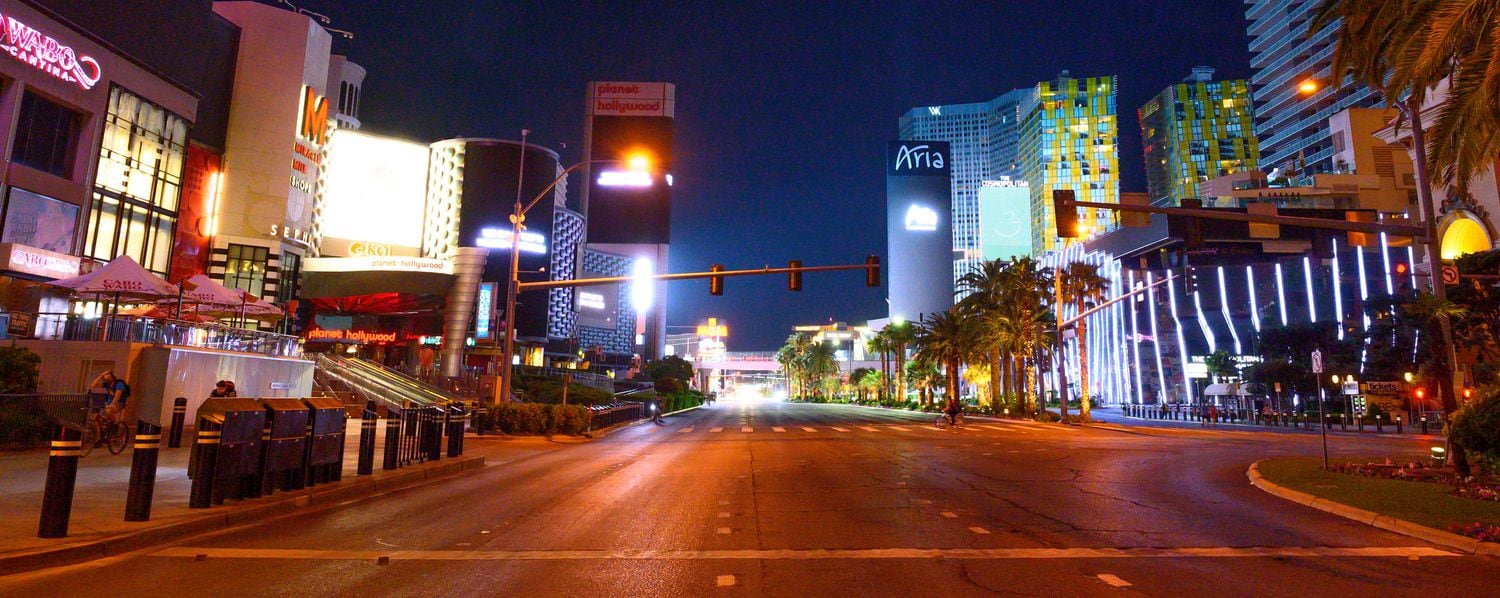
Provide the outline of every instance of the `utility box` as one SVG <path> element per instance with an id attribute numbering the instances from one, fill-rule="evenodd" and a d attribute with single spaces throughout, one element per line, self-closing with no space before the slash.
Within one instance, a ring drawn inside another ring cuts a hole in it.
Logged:
<path id="1" fill-rule="evenodd" d="M 258 480 L 263 428 L 266 421 L 266 412 L 256 400 L 245 398 L 212 398 L 205 401 L 197 410 L 197 420 L 201 427 L 202 423 L 215 424 L 222 427 L 215 462 L 212 499 L 214 504 L 222 504 L 224 497 L 237 499 L 244 498 Z"/>
<path id="2" fill-rule="evenodd" d="M 267 398 L 259 401 L 267 416 L 266 427 L 268 431 L 263 457 L 264 491 L 269 494 L 276 486 L 283 490 L 291 490 L 303 487 L 302 481 L 307 438 L 306 433 L 310 413 L 300 399 L 286 398 Z"/>
<path id="3" fill-rule="evenodd" d="M 310 420 L 306 458 L 308 469 L 307 481 L 311 484 L 338 481 L 341 477 L 347 416 L 342 402 L 335 398 L 327 397 L 314 397 L 301 400 Z"/>

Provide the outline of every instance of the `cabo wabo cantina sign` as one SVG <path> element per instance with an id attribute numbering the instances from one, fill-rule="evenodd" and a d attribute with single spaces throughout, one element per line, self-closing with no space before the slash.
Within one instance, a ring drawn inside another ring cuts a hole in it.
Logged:
<path id="1" fill-rule="evenodd" d="M 92 57 L 78 54 L 73 48 L 62 44 L 52 37 L 42 33 L 16 18 L 6 15 L 0 15 L 0 48 L 16 59 L 63 81 L 76 84 L 84 90 L 91 90 L 101 78 L 102 72 L 99 63 Z"/>

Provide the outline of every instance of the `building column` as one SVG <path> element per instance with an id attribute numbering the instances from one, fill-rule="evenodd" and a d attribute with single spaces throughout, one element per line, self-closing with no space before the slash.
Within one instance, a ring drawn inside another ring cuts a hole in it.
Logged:
<path id="1" fill-rule="evenodd" d="M 459 377 L 462 372 L 462 360 L 479 284 L 483 274 L 489 249 L 477 247 L 459 247 L 453 256 L 455 281 L 445 306 L 443 336 L 440 358 L 442 375 L 446 377 Z"/>

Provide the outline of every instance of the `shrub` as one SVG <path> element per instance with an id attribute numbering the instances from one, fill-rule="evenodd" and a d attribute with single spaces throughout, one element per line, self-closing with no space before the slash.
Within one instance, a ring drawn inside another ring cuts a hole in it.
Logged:
<path id="1" fill-rule="evenodd" d="M 665 395 L 673 395 L 685 391 L 686 387 L 680 380 L 670 377 L 657 378 L 654 382 L 654 387 L 658 394 Z"/>
<path id="2" fill-rule="evenodd" d="M 1061 421 L 1061 417 L 1058 413 L 1045 410 L 1036 413 L 1035 420 L 1041 422 L 1053 423 Z"/>
<path id="3" fill-rule="evenodd" d="M 586 407 L 581 405 L 556 405 L 536 403 L 505 403 L 500 405 L 491 412 L 491 422 L 494 427 L 507 434 L 520 435 L 547 434 L 579 435 L 588 430 L 593 413 Z"/>
<path id="4" fill-rule="evenodd" d="M 42 445 L 47 442 L 52 429 L 51 420 L 38 406 L 26 403 L 2 403 L 0 407 L 0 447 L 19 449 L 24 449 Z"/>
<path id="5" fill-rule="evenodd" d="M 550 427 L 555 433 L 567 435 L 579 435 L 588 430 L 592 415 L 591 411 L 585 407 L 577 405 L 548 405 L 552 423 Z"/>
<path id="6" fill-rule="evenodd" d="M 39 376 L 40 356 L 26 348 L 12 346 L 8 347 L 0 347 L 0 394 L 23 394 L 36 392 Z"/>
<path id="7" fill-rule="evenodd" d="M 544 376 L 524 375 L 517 377 L 516 386 L 517 392 L 529 402 L 555 404 L 561 403 L 562 383 L 561 379 Z M 610 404 L 613 400 L 612 393 L 578 383 L 571 383 L 568 389 L 568 403 L 582 405 Z"/>
<path id="8" fill-rule="evenodd" d="M 1478 460 L 1492 470 L 1500 461 L 1500 388 L 1490 388 L 1475 400 L 1466 403 L 1455 413 L 1449 426 L 1450 437 L 1465 448 L 1478 456 Z"/>

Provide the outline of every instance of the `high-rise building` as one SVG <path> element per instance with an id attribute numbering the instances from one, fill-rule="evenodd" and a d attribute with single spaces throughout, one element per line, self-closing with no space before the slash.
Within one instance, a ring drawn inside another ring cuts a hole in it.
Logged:
<path id="1" fill-rule="evenodd" d="M 1375 106 L 1383 101 L 1377 92 L 1358 84 L 1338 85 L 1331 81 L 1331 59 L 1335 46 L 1335 27 L 1331 26 L 1309 36 L 1309 26 L 1319 3 L 1308 0 L 1247 0 L 1252 73 L 1250 81 L 1254 96 L 1256 127 L 1261 149 L 1261 164 L 1286 172 L 1328 172 L 1342 169 L 1333 161 L 1334 145 L 1327 124 L 1329 117 L 1347 108 Z M 1299 91 L 1299 84 L 1309 80 L 1318 83 L 1318 90 L 1308 97 Z"/>
<path id="2" fill-rule="evenodd" d="M 1018 119 L 1021 102 L 1030 89 L 1012 91 L 986 102 L 918 107 L 908 111 L 899 120 L 900 140 L 946 141 L 951 149 L 952 197 L 952 216 L 955 281 L 982 260 L 983 233 L 980 219 L 979 198 L 982 181 L 1020 177 L 1018 154 L 1020 124 Z"/>
<path id="3" fill-rule="evenodd" d="M 1166 88 L 1138 110 L 1143 142 L 1149 197 L 1154 206 L 1178 206 L 1181 199 L 1198 197 L 1199 183 L 1217 177 L 1258 168 L 1258 145 L 1253 126 L 1253 111 L 1248 83 L 1244 80 L 1212 81 L 1213 68 L 1198 67 L 1183 81 Z"/>
<path id="4" fill-rule="evenodd" d="M 1040 82 L 1031 90 L 1021 108 L 1022 119 L 1019 148 L 1022 177 L 1030 186 L 1033 252 L 1040 253 L 1058 248 L 1052 208 L 1052 190 L 1073 189 L 1077 201 L 1119 203 L 1116 97 L 1116 80 L 1114 76 L 1074 78 L 1065 69 L 1056 80 Z M 1109 210 L 1083 210 L 1078 223 L 1094 232 L 1113 228 L 1115 217 Z"/>

